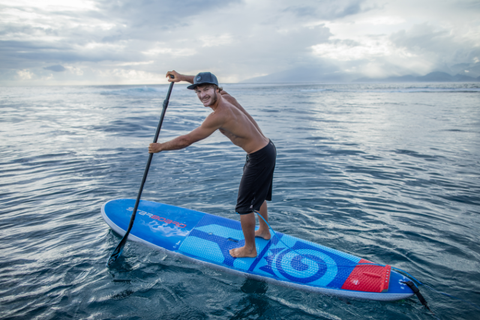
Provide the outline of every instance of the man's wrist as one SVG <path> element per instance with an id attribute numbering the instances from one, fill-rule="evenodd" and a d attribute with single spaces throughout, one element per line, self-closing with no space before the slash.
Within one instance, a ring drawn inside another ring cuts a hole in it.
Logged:
<path id="1" fill-rule="evenodd" d="M 190 75 L 181 75 L 182 82 L 183 81 L 188 82 L 192 84 L 194 83 L 194 77 L 196 76 Z"/>

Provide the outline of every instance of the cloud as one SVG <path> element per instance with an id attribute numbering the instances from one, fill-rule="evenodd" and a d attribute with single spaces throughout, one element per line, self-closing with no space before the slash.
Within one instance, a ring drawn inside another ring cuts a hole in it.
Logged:
<path id="1" fill-rule="evenodd" d="M 338 61 L 351 61 L 369 59 L 391 55 L 391 48 L 388 42 L 386 42 L 382 39 L 378 39 L 378 37 L 370 37 L 361 42 L 350 40 L 335 40 L 312 46 L 314 54 L 325 58 L 334 59 Z"/>
<path id="2" fill-rule="evenodd" d="M 176 0 L 159 0 L 155 1 L 147 0 L 119 0 L 115 1 L 107 0 L 98 0 L 97 6 L 101 12 L 110 14 L 109 16 L 123 21 L 130 24 L 132 28 L 145 27 L 151 28 L 159 26 L 167 28 L 171 28 L 185 23 L 185 19 L 190 17 L 199 15 L 209 11 L 215 11 L 221 8 L 229 5 L 242 3 L 242 0 L 184 0 L 180 1 Z"/>
<path id="3" fill-rule="evenodd" d="M 33 78 L 35 76 L 28 70 L 18 70 L 17 72 L 17 76 L 22 80 L 29 80 Z"/>
<path id="4" fill-rule="evenodd" d="M 431 71 L 440 71 L 452 72 L 454 65 L 464 63 L 469 65 L 478 63 L 478 57 L 480 57 L 480 47 L 478 39 L 474 39 L 457 34 L 452 30 L 439 27 L 425 23 L 413 26 L 410 30 L 404 30 L 391 34 L 390 39 L 397 49 L 409 52 L 414 59 L 423 61 L 430 66 Z"/>
<path id="5" fill-rule="evenodd" d="M 314 73 L 339 79 L 348 79 L 357 74 L 376 77 L 414 73 L 423 74 L 437 70 L 450 71 L 464 69 L 474 73 L 480 60 L 480 21 L 475 18 L 480 8 L 478 2 L 465 0 L 421 1 L 406 0 L 401 2 L 390 0 L 379 2 L 375 0 L 296 0 L 207 0 L 203 1 L 149 0 L 101 0 L 66 2 L 54 0 L 45 1 L 24 0 L 18 5 L 12 1 L 0 6 L 0 84 L 33 84 L 48 81 L 52 84 L 59 83 L 155 83 L 163 80 L 165 71 L 172 69 L 193 74 L 205 70 L 215 72 L 222 82 L 233 82 L 271 74 L 282 75 L 289 71 L 314 69 Z"/>
<path id="6" fill-rule="evenodd" d="M 172 33 L 176 33 L 176 29 L 192 28 L 191 18 L 204 15 L 208 16 L 212 13 L 216 13 L 223 8 L 233 5 L 237 5 L 242 4 L 242 0 L 205 0 L 201 1 L 195 0 L 159 0 L 155 1 L 147 0 L 119 0 L 115 1 L 105 0 L 99 0 L 96 2 L 98 11 L 90 14 L 91 17 L 101 17 L 102 20 L 111 22 L 113 27 L 107 31 L 102 39 L 105 42 L 115 42 L 123 40 L 140 40 L 167 41 L 172 40 Z"/>
<path id="7" fill-rule="evenodd" d="M 47 67 L 46 67 L 43 69 L 48 70 L 56 72 L 63 72 L 67 69 L 61 65 L 55 65 Z"/>
<path id="8" fill-rule="evenodd" d="M 313 1 L 302 1 L 300 5 L 289 6 L 282 11 L 293 13 L 299 17 L 307 17 L 326 20 L 333 20 L 353 15 L 370 10 L 370 8 L 364 7 L 361 6 L 367 1 L 363 0 L 348 0 L 326 1 L 319 2 L 315 0 Z"/>

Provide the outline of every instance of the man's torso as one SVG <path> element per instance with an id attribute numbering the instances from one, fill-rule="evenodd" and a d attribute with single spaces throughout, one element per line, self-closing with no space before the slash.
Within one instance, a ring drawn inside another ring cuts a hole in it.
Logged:
<path id="1" fill-rule="evenodd" d="M 222 124 L 219 131 L 232 141 L 232 143 L 242 148 L 246 153 L 252 153 L 261 149 L 267 145 L 269 141 L 257 128 L 254 123 L 250 120 L 248 116 L 236 107 L 224 99 L 222 101 L 214 112 L 214 114 L 222 119 Z"/>

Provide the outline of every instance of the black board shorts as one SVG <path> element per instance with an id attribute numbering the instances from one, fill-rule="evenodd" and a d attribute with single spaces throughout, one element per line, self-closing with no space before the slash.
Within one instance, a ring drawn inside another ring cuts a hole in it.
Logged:
<path id="1" fill-rule="evenodd" d="M 273 177 L 276 159 L 276 148 L 272 141 L 268 141 L 270 142 L 263 148 L 253 153 L 247 155 L 243 171 L 243 175 L 240 183 L 236 208 L 236 212 L 240 214 L 248 214 L 254 211 L 258 211 L 265 200 L 271 201 L 272 197 L 272 191 Z"/>

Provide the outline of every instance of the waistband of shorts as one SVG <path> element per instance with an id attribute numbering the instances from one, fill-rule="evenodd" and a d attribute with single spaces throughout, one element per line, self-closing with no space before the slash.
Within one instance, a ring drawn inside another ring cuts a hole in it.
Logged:
<path id="1" fill-rule="evenodd" d="M 259 150 L 249 154 L 247 154 L 248 159 L 249 158 L 255 158 L 255 157 L 260 155 L 267 151 L 269 148 L 274 147 L 275 149 L 275 146 L 271 140 L 269 138 L 269 141 L 266 146 Z"/>

